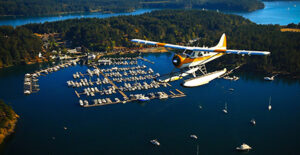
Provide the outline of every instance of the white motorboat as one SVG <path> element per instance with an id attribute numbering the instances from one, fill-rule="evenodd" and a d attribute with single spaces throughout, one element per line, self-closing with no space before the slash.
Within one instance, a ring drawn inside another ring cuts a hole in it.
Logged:
<path id="1" fill-rule="evenodd" d="M 225 107 L 224 107 L 223 111 L 226 115 L 228 112 L 227 107 L 227 103 L 225 103 Z"/>
<path id="2" fill-rule="evenodd" d="M 276 76 L 275 74 L 274 76 L 268 77 L 264 77 L 264 80 L 269 81 L 273 81 L 275 76 Z"/>
<path id="3" fill-rule="evenodd" d="M 82 100 L 79 100 L 80 107 L 81 106 L 85 105 L 84 104 Z"/>
<path id="4" fill-rule="evenodd" d="M 199 138 L 195 135 L 190 135 L 190 138 L 196 139 Z"/>
<path id="5" fill-rule="evenodd" d="M 153 139 L 155 140 L 150 140 L 150 141 L 153 145 L 160 146 L 160 144 L 157 139 Z"/>
<path id="6" fill-rule="evenodd" d="M 252 149 L 253 148 L 248 145 L 244 143 L 240 146 L 235 148 L 237 149 L 235 150 L 242 151 L 248 151 Z"/>
<path id="7" fill-rule="evenodd" d="M 272 109 L 271 102 L 271 97 L 270 95 L 269 101 L 268 110 L 270 111 Z"/>
<path id="8" fill-rule="evenodd" d="M 29 90 L 25 90 L 24 93 L 24 94 L 29 95 L 31 92 Z"/>
<path id="9" fill-rule="evenodd" d="M 203 108 L 202 105 L 199 105 L 199 109 L 202 109 Z"/>
<path id="10" fill-rule="evenodd" d="M 150 99 L 150 98 L 143 95 L 140 95 L 138 99 L 138 101 L 144 102 L 145 101 L 149 101 Z"/>

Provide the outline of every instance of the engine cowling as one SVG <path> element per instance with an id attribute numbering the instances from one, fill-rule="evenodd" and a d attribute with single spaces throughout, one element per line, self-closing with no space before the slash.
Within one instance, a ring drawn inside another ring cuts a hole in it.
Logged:
<path id="1" fill-rule="evenodd" d="M 180 67 L 181 63 L 181 59 L 179 55 L 174 55 L 172 61 L 173 65 L 176 67 Z"/>

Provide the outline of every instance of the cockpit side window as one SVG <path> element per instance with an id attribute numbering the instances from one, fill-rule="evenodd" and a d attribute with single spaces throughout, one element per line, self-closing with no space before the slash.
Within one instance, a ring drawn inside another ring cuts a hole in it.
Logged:
<path id="1" fill-rule="evenodd" d="M 196 52 L 195 53 L 195 57 L 199 57 L 203 56 L 202 52 L 198 51 Z"/>
<path id="2" fill-rule="evenodd" d="M 192 50 L 186 50 L 183 52 L 187 57 L 191 57 L 193 52 Z"/>

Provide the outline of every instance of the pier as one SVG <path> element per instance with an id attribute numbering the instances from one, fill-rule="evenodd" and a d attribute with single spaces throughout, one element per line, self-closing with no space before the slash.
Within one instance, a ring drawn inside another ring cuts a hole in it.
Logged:
<path id="1" fill-rule="evenodd" d="M 80 94 L 75 90 L 75 94 L 76 94 L 78 98 L 80 98 Z"/>
<path id="2" fill-rule="evenodd" d="M 185 94 L 180 91 L 177 89 L 175 89 L 179 92 L 180 92 L 182 93 L 176 94 L 174 92 L 170 91 L 171 94 L 167 94 L 164 92 L 158 92 L 154 93 L 158 95 L 152 96 L 150 96 L 150 92 L 148 95 L 151 100 L 156 99 L 161 99 L 174 98 L 187 96 Z M 100 103 L 96 104 L 87 104 L 81 106 L 87 108 L 89 107 L 92 107 L 108 105 L 118 104 L 122 103 L 122 104 L 130 102 L 135 102 L 139 101 L 139 98 L 132 98 L 130 99 L 121 101 L 117 101 L 113 102 L 110 100 L 110 102 L 103 103 L 99 104 Z M 166 96 L 159 95 L 157 94 L 163 94 Z"/>
<path id="3" fill-rule="evenodd" d="M 37 71 L 33 73 L 29 73 L 25 74 L 24 81 L 24 94 L 29 95 L 33 93 L 37 93 L 40 89 L 39 88 L 38 81 L 38 77 L 42 75 L 42 76 L 46 76 L 48 74 L 52 72 L 55 72 L 61 69 L 66 68 L 73 65 L 76 65 L 79 60 L 78 57 L 76 60 L 72 60 L 65 63 L 61 64 L 51 67 Z"/>
<path id="4" fill-rule="evenodd" d="M 146 62 L 148 62 L 154 64 L 155 64 L 155 63 L 147 59 L 142 57 L 138 57 L 138 59 L 140 59 Z"/>
<path id="5" fill-rule="evenodd" d="M 115 89 L 119 91 L 119 93 L 123 96 L 125 100 L 129 98 L 128 97 L 124 92 L 119 89 L 117 85 L 113 84 L 115 83 L 109 79 L 96 65 L 95 68 L 99 70 L 101 75 L 108 80 L 109 83 L 114 86 Z"/>
<path id="6" fill-rule="evenodd" d="M 183 92 L 177 89 L 171 90 L 161 90 L 163 89 L 167 89 L 172 87 L 172 85 L 168 83 L 160 83 L 154 80 L 156 78 L 160 76 L 160 74 L 154 72 L 152 68 L 149 68 L 145 65 L 138 65 L 138 60 L 148 62 L 154 64 L 154 62 L 141 57 L 121 57 L 117 58 L 104 58 L 96 60 L 98 63 L 93 63 L 93 69 L 90 68 L 86 70 L 86 73 L 81 72 L 77 72 L 73 74 L 74 80 L 67 81 L 67 85 L 73 88 L 76 96 L 79 98 L 79 102 L 80 106 L 85 107 L 91 107 L 123 103 L 143 101 L 158 99 L 163 99 L 183 97 L 186 96 Z M 114 65 L 108 69 L 107 67 L 101 68 L 96 65 Z M 145 93 L 135 94 L 134 91 L 145 91 Z M 121 100 L 115 96 L 117 94 L 121 94 Z M 160 91 L 148 91 L 153 89 L 157 89 L 160 88 Z M 125 92 L 129 93 L 131 94 L 125 94 Z M 125 67 L 119 67 L 123 65 Z M 101 88 L 97 87 L 101 85 Z M 116 97 L 109 96 L 111 95 Z M 95 76 L 97 76 L 95 80 Z"/>

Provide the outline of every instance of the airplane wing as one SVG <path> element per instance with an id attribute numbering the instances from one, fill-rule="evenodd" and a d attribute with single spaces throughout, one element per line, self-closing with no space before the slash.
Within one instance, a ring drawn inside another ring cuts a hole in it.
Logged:
<path id="1" fill-rule="evenodd" d="M 270 52 L 268 51 L 255 51 L 241 50 L 226 50 L 226 52 L 224 53 L 229 54 L 234 54 L 249 55 L 270 55 Z"/>
<path id="2" fill-rule="evenodd" d="M 251 55 L 268 55 L 271 53 L 267 51 L 258 51 L 240 50 L 227 50 L 226 45 L 226 38 L 225 34 L 223 34 L 217 46 L 209 48 L 207 47 L 198 47 L 184 46 L 158 42 L 144 40 L 138 39 L 132 39 L 131 41 L 136 43 L 140 43 L 148 45 L 154 45 L 161 46 L 169 48 L 179 49 L 184 50 L 201 51 L 206 52 L 219 52 L 228 54 L 232 54 Z"/>
<path id="3" fill-rule="evenodd" d="M 175 45 L 173 44 L 162 43 L 151 41 L 144 40 L 138 39 L 132 39 L 131 41 L 133 42 L 140 43 L 148 45 L 156 45 L 165 47 L 169 48 L 180 49 L 184 50 L 187 49 L 191 49 L 190 47 L 186 46 Z"/>

